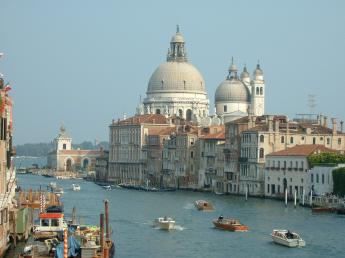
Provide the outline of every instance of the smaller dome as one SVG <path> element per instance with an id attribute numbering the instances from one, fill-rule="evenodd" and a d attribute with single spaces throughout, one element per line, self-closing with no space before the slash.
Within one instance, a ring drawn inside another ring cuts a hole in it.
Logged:
<path id="1" fill-rule="evenodd" d="M 227 79 L 219 85 L 216 91 L 215 96 L 215 102 L 242 102 L 249 103 L 250 101 L 250 93 L 247 87 L 239 80 L 235 78 L 231 79 Z"/>
<path id="2" fill-rule="evenodd" d="M 184 38 L 181 33 L 178 32 L 172 37 L 171 42 L 174 43 L 183 43 L 185 42 Z"/>

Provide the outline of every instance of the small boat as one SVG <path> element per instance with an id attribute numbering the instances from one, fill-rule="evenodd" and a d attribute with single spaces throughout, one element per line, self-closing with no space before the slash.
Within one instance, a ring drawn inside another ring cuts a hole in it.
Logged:
<path id="1" fill-rule="evenodd" d="M 111 185 L 106 185 L 101 187 L 105 188 L 103 189 L 110 191 L 111 189 Z"/>
<path id="2" fill-rule="evenodd" d="M 216 228 L 230 231 L 239 232 L 244 232 L 248 231 L 249 227 L 242 224 L 241 224 L 239 220 L 230 218 L 224 218 L 221 216 L 217 219 L 213 220 L 213 223 Z"/>
<path id="3" fill-rule="evenodd" d="M 290 247 L 302 247 L 306 245 L 305 241 L 300 237 L 297 233 L 291 232 L 288 230 L 278 230 L 274 229 L 271 235 L 274 242 L 278 244 L 284 245 Z"/>
<path id="4" fill-rule="evenodd" d="M 81 189 L 80 185 L 78 184 L 72 184 L 72 187 L 73 191 L 80 191 Z"/>
<path id="5" fill-rule="evenodd" d="M 50 182 L 49 185 L 50 188 L 55 189 L 57 186 L 56 182 Z"/>
<path id="6" fill-rule="evenodd" d="M 64 218 L 64 214 L 62 213 L 42 213 L 40 214 L 39 215 L 39 225 L 34 226 L 33 233 L 35 239 L 47 239 L 57 237 L 66 227 L 67 229 L 67 225 L 63 218 Z"/>
<path id="7" fill-rule="evenodd" d="M 327 207 L 326 206 L 322 207 L 314 207 L 312 208 L 312 212 L 319 213 L 327 213 L 336 212 L 336 208 L 331 207 Z"/>
<path id="8" fill-rule="evenodd" d="M 196 201 L 195 202 L 195 206 L 196 206 L 198 210 L 207 211 L 213 211 L 214 209 L 213 205 L 211 203 L 204 200 L 198 200 Z"/>
<path id="9" fill-rule="evenodd" d="M 159 227 L 160 229 L 169 230 L 174 229 L 175 221 L 171 218 L 166 216 L 164 217 L 160 217 L 155 219 L 153 223 L 154 228 L 155 227 Z"/>

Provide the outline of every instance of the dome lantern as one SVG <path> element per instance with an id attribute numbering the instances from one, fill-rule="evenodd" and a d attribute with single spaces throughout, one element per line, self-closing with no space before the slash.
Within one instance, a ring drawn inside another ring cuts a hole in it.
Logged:
<path id="1" fill-rule="evenodd" d="M 170 44 L 170 49 L 168 50 L 167 61 L 170 62 L 188 62 L 187 55 L 185 48 L 185 41 L 183 36 L 180 32 L 179 27 L 177 24 L 176 33 L 172 38 Z"/>

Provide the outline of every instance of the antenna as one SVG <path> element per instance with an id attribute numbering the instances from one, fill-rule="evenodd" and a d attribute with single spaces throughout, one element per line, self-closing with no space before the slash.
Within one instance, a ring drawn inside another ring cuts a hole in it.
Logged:
<path id="1" fill-rule="evenodd" d="M 308 104 L 309 110 L 311 114 L 314 114 L 316 105 L 316 95 L 314 94 L 308 94 Z"/>

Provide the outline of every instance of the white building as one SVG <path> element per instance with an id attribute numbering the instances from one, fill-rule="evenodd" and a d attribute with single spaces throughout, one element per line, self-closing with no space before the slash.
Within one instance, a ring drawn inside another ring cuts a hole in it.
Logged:
<path id="1" fill-rule="evenodd" d="M 251 114 L 256 116 L 260 116 L 264 114 L 265 87 L 265 83 L 263 77 L 263 72 L 258 64 L 253 74 L 253 79 L 252 81 L 246 67 L 242 71 L 240 78 L 237 73 L 237 67 L 232 61 L 227 78 L 218 87 L 215 94 L 215 98 L 216 114 L 223 118 L 224 122 L 228 122 Z"/>
<path id="2" fill-rule="evenodd" d="M 324 173 L 323 181 L 321 181 L 322 174 L 320 171 L 324 170 L 314 168 L 310 170 L 308 159 L 309 155 L 325 152 L 335 152 L 335 150 L 327 148 L 322 145 L 297 145 L 293 147 L 266 155 L 265 172 L 265 196 L 274 197 L 283 197 L 286 188 L 289 196 L 292 197 L 295 190 L 299 199 L 303 193 L 308 194 L 313 187 L 315 187 L 316 174 L 318 178 L 318 185 L 321 193 L 321 187 L 319 183 L 323 182 L 324 187 L 326 182 L 331 183 L 326 176 L 325 170 Z M 324 189 L 329 190 L 326 186 Z M 310 182 L 315 182 L 311 184 Z"/>
<path id="3" fill-rule="evenodd" d="M 171 40 L 166 62 L 158 66 L 152 75 L 149 81 L 145 99 L 136 112 L 142 114 L 164 114 L 166 117 L 175 115 L 185 119 L 188 121 L 201 119 L 208 116 L 209 104 L 204 80 L 201 74 L 192 64 L 188 62 L 184 39 L 177 26 L 177 31 Z"/>
<path id="4" fill-rule="evenodd" d="M 339 164 L 335 166 L 316 166 L 311 169 L 308 174 L 308 182 L 309 188 L 313 190 L 314 195 L 322 195 L 329 194 L 333 193 L 333 176 L 332 174 L 333 170 L 337 169 L 341 167 L 345 167 L 345 164 Z"/>

